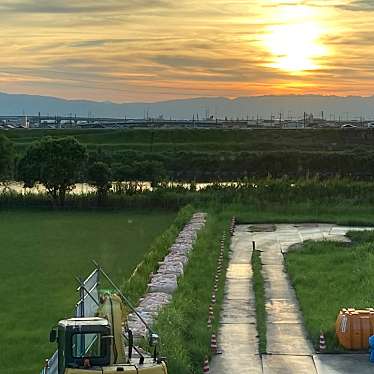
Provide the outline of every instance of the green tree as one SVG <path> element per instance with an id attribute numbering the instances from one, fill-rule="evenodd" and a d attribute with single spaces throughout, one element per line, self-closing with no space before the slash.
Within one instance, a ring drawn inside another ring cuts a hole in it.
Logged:
<path id="1" fill-rule="evenodd" d="M 92 164 L 88 169 L 87 178 L 88 176 L 88 183 L 92 186 L 96 188 L 98 200 L 98 204 L 101 205 L 106 198 L 107 194 L 111 187 L 112 175 L 111 170 L 107 164 L 101 161 L 97 161 Z"/>
<path id="2" fill-rule="evenodd" d="M 29 147 L 19 163 L 19 177 L 24 183 L 26 187 L 32 187 L 38 183 L 44 185 L 47 191 L 51 196 L 56 204 L 64 207 L 66 193 L 74 189 L 75 185 L 80 179 L 82 175 L 82 170 L 87 158 L 87 153 L 86 148 L 82 145 L 73 137 L 67 137 L 58 139 L 54 139 L 50 137 L 45 137 L 40 140 L 35 142 Z"/>
<path id="3" fill-rule="evenodd" d="M 151 182 L 151 187 L 156 188 L 157 188 L 158 184 L 165 179 L 166 179 L 167 173 L 163 163 L 158 161 L 148 161 L 143 163 L 144 170 L 144 174 L 143 176 L 144 180 L 147 180 Z"/>
<path id="4" fill-rule="evenodd" d="M 13 143 L 6 137 L 4 135 L 0 135 L 0 179 L 2 183 L 12 178 L 14 173 L 14 165 L 16 153 Z"/>

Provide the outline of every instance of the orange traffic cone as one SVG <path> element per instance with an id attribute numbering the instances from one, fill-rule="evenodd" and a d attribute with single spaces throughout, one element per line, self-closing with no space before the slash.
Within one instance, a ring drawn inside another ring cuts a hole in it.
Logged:
<path id="1" fill-rule="evenodd" d="M 326 343 L 323 331 L 320 332 L 319 350 L 320 352 L 324 352 L 326 349 Z"/>
<path id="2" fill-rule="evenodd" d="M 208 358 L 206 355 L 205 358 L 203 368 L 203 373 L 210 373 L 209 362 Z"/>
<path id="3" fill-rule="evenodd" d="M 212 305 L 209 305 L 209 316 L 213 316 L 214 312 L 213 314 L 213 309 Z"/>
<path id="4" fill-rule="evenodd" d="M 216 354 L 218 349 L 217 340 L 216 335 L 214 334 L 212 334 L 211 339 L 211 352 L 214 354 Z"/>
<path id="5" fill-rule="evenodd" d="M 217 338 L 215 334 L 212 334 L 211 341 L 211 350 L 212 354 L 219 355 L 217 354 L 222 354 L 222 351 L 219 349 L 218 348 Z"/>
<path id="6" fill-rule="evenodd" d="M 216 296 L 214 292 L 213 291 L 211 300 L 212 304 L 216 304 Z"/>

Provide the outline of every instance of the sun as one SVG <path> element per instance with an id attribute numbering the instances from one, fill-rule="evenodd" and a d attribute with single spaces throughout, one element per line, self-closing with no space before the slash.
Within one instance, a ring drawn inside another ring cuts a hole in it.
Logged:
<path id="1" fill-rule="evenodd" d="M 322 25 L 315 20 L 311 19 L 310 15 L 304 11 L 300 13 L 300 7 L 286 7 L 293 9 L 287 11 L 283 17 L 280 15 L 281 22 L 273 26 L 268 26 L 263 41 L 265 48 L 271 53 L 273 61 L 268 64 L 268 66 L 292 73 L 301 73 L 319 68 L 318 60 L 327 54 L 327 48 L 322 44 L 321 39 L 325 31 Z"/>

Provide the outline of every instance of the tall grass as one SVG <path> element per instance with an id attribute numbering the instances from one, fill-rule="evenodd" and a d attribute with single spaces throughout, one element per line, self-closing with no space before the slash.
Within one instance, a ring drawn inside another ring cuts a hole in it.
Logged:
<path id="1" fill-rule="evenodd" d="M 256 310 L 256 323 L 259 339 L 259 350 L 260 354 L 265 354 L 267 345 L 267 334 L 266 336 L 267 328 L 266 324 L 267 322 L 267 315 L 265 305 L 265 292 L 264 279 L 262 273 L 261 251 L 255 250 L 252 254 L 252 261 L 253 278 L 252 282 L 255 296 Z"/>
<path id="2" fill-rule="evenodd" d="M 210 353 L 210 344 L 211 332 L 207 326 L 209 304 L 211 304 L 211 295 L 214 283 L 214 277 L 220 250 L 220 241 L 223 230 L 228 231 L 229 220 L 215 215 L 209 215 L 206 226 L 199 235 L 183 277 L 179 281 L 178 289 L 174 295 L 172 301 L 160 314 L 156 323 L 156 329 L 161 335 L 161 351 L 168 359 L 169 372 L 181 374 L 201 373 L 204 356 Z M 220 310 L 222 305 L 225 275 L 221 275 L 217 297 L 217 303 L 214 308 L 214 314 L 213 331 L 217 333 Z M 225 244 L 224 273 L 227 267 L 228 257 L 228 239 Z"/>

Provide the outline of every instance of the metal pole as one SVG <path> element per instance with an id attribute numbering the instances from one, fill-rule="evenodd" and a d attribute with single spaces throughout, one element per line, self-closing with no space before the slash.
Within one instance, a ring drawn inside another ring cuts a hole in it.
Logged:
<path id="1" fill-rule="evenodd" d="M 76 277 L 76 278 L 80 284 L 80 288 L 84 290 L 91 299 L 95 302 L 97 306 L 101 306 L 99 304 L 91 294 L 90 291 L 88 291 L 84 285 L 84 283 L 82 283 L 80 278 L 78 277 Z M 84 316 L 85 315 L 81 316 L 84 317 Z"/>
<path id="2" fill-rule="evenodd" d="M 112 287 L 114 287 L 117 292 L 121 297 L 127 304 L 130 308 L 137 316 L 143 323 L 147 329 L 152 334 L 153 334 L 153 330 L 151 328 L 137 311 L 130 301 L 129 301 L 127 297 L 125 297 L 118 287 L 117 287 L 105 272 L 94 260 L 93 262 L 95 265 L 100 271 L 104 277 L 108 280 Z"/>
<path id="3" fill-rule="evenodd" d="M 85 313 L 84 306 L 84 302 L 85 294 L 84 287 L 80 286 L 79 288 L 80 298 L 80 317 L 83 318 Z M 81 285 L 84 282 L 79 278 L 78 278 Z"/>
<path id="4" fill-rule="evenodd" d="M 85 296 L 84 292 L 85 292 L 83 287 L 81 285 L 79 288 L 80 297 L 79 310 L 80 318 L 84 318 L 85 314 L 84 301 Z M 83 356 L 85 353 L 85 339 L 84 335 L 81 335 L 79 336 L 80 340 L 80 352 Z M 84 282 L 79 278 L 78 278 L 80 283 L 82 284 Z"/>
<path id="5" fill-rule="evenodd" d="M 252 241 L 252 246 L 254 252 L 256 249 L 256 242 L 254 241 Z"/>

